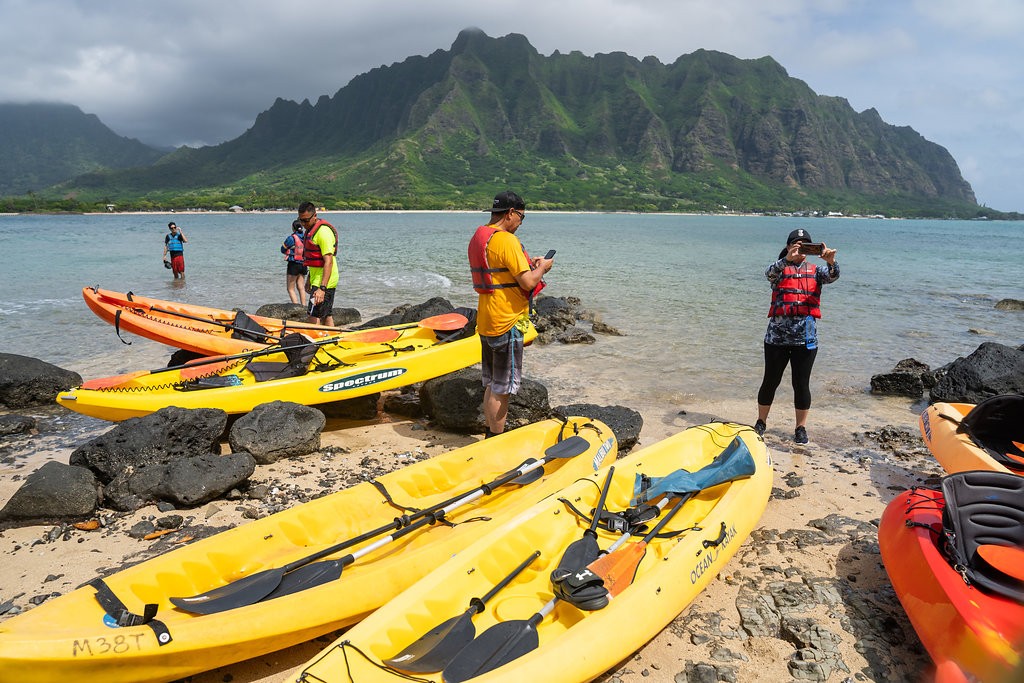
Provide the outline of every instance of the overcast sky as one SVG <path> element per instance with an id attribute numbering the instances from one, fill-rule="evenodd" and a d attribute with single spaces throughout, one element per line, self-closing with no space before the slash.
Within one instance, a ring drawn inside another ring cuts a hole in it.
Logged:
<path id="1" fill-rule="evenodd" d="M 216 144 L 239 136 L 279 97 L 298 101 L 333 95 L 353 77 L 370 69 L 450 47 L 461 28 L 478 27 L 492 37 L 521 32 L 541 54 L 578 50 L 588 55 L 622 51 L 639 58 L 652 54 L 665 63 L 703 47 L 745 58 L 770 56 L 819 94 L 845 97 L 858 112 L 873 106 L 890 125 L 909 126 L 950 151 L 981 203 L 996 209 L 1024 211 L 1020 174 L 1024 171 L 1024 0 L 523 0 L 498 4 L 480 0 L 161 0 L 0 0 L 0 102 L 65 102 L 96 115 L 118 134 L 161 146 Z"/>

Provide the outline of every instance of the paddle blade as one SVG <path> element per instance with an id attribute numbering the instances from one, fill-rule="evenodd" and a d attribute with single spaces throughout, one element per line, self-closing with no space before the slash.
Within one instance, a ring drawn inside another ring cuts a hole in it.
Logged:
<path id="1" fill-rule="evenodd" d="M 369 343 L 381 343 L 393 341 L 399 338 L 401 335 L 400 331 L 390 328 L 382 328 L 345 333 L 339 336 L 339 340 L 346 342 Z"/>
<path id="2" fill-rule="evenodd" d="M 183 381 L 194 379 L 198 377 L 216 374 L 228 367 L 230 361 L 226 360 L 217 360 L 228 356 L 219 356 L 217 357 L 212 357 L 196 359 L 189 361 L 180 369 L 180 379 Z"/>
<path id="3" fill-rule="evenodd" d="M 529 471 L 508 483 L 518 485 L 526 485 L 538 480 L 542 477 L 544 472 L 542 467 L 537 467 Z"/>
<path id="4" fill-rule="evenodd" d="M 1024 581 L 1024 547 L 1016 546 L 1007 546 L 991 544 L 982 544 L 977 549 L 978 555 L 987 563 L 1001 572 L 1020 581 Z"/>
<path id="5" fill-rule="evenodd" d="M 429 673 L 441 671 L 455 658 L 457 654 L 475 638 L 475 627 L 471 621 L 477 609 L 471 608 L 462 614 L 451 618 L 439 624 L 393 657 L 383 662 L 398 670 L 414 673 Z"/>
<path id="6" fill-rule="evenodd" d="M 579 455 L 587 451 L 590 447 L 589 442 L 582 437 L 575 435 L 557 443 L 545 450 L 545 459 L 570 458 Z"/>
<path id="7" fill-rule="evenodd" d="M 84 382 L 81 386 L 82 389 L 100 389 L 120 386 L 136 378 L 149 374 L 149 371 L 136 371 L 129 373 L 108 377 L 91 379 Z"/>
<path id="8" fill-rule="evenodd" d="M 417 323 L 419 327 L 433 330 L 448 331 L 461 329 L 468 324 L 468 318 L 461 314 L 453 312 L 429 317 L 421 320 Z"/>
<path id="9" fill-rule="evenodd" d="M 284 568 L 276 568 L 256 573 L 225 585 L 191 597 L 171 597 L 170 602 L 178 608 L 191 613 L 205 615 L 217 613 L 256 603 L 274 591 L 280 583 L 284 574 Z"/>
<path id="10" fill-rule="evenodd" d="M 606 589 L 612 597 L 616 596 L 632 583 L 639 565 L 645 555 L 647 545 L 644 541 L 627 545 L 613 552 L 599 558 L 587 566 L 591 571 L 602 578 Z"/>
<path id="11" fill-rule="evenodd" d="M 331 582 L 340 578 L 345 564 L 339 559 L 311 563 L 288 572 L 284 575 L 279 584 L 274 590 L 261 599 L 270 600 L 288 595 Z"/>
<path id="12" fill-rule="evenodd" d="M 587 451 L 590 447 L 589 442 L 577 434 L 549 447 L 545 452 L 544 461 L 555 459 L 565 459 L 574 457 Z M 543 467 L 538 466 L 509 482 L 517 485 L 524 485 L 539 480 L 543 475 Z M 538 461 L 531 459 L 524 464 L 532 464 Z"/>
<path id="13" fill-rule="evenodd" d="M 539 644 L 539 638 L 534 620 L 515 620 L 496 624 L 488 629 L 459 652 L 451 662 L 444 668 L 442 676 L 445 683 L 460 683 L 493 670 L 518 658 L 537 648 Z"/>
<path id="14" fill-rule="evenodd" d="M 598 558 L 600 551 L 595 535 L 587 532 L 583 537 L 571 543 L 564 552 L 560 560 L 557 568 L 552 571 L 550 577 L 552 582 L 556 583 L 561 581 L 574 572 L 585 567 Z"/>

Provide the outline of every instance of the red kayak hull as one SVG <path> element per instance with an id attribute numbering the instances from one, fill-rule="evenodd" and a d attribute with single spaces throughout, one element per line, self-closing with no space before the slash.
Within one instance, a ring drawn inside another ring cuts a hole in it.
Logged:
<path id="1" fill-rule="evenodd" d="M 944 682 L 964 680 L 998 683 L 1023 680 L 1024 672 L 1024 605 L 1010 599 L 986 593 L 966 583 L 940 552 L 938 544 L 942 534 L 942 510 L 944 501 L 941 491 L 915 489 L 897 496 L 886 508 L 879 525 L 879 542 L 882 559 L 896 593 L 922 643 L 936 664 L 936 679 Z"/>

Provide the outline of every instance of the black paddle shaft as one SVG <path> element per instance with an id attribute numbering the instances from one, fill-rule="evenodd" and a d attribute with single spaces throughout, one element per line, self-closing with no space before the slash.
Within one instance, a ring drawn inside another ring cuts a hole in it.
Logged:
<path id="1" fill-rule="evenodd" d="M 583 537 L 570 544 L 563 553 L 558 565 L 551 573 L 551 582 L 556 583 L 564 580 L 568 575 L 585 567 L 597 557 L 600 551 L 597 541 L 596 528 L 605 505 L 606 499 L 615 470 L 614 466 L 611 466 L 606 478 L 590 525 L 584 532 Z"/>
<path id="2" fill-rule="evenodd" d="M 402 537 L 410 532 L 405 530 L 413 527 L 417 529 L 438 522 L 445 514 L 437 514 L 445 508 L 463 499 L 477 491 L 481 491 L 487 496 L 495 489 L 519 477 L 523 472 L 524 468 L 537 469 L 553 459 L 573 457 L 589 449 L 589 442 L 578 436 L 573 436 L 548 448 L 544 457 L 539 461 L 529 459 L 515 469 L 509 471 L 494 480 L 429 507 L 396 519 L 392 522 L 292 562 L 284 566 L 285 573 L 375 537 L 392 529 L 401 533 Z M 416 524 L 409 524 L 414 520 L 427 517 Z M 397 532 L 392 540 L 400 536 Z"/>
<path id="3" fill-rule="evenodd" d="M 180 598 L 174 596 L 169 600 L 179 608 L 195 613 L 208 614 L 253 604 L 276 592 L 286 577 L 291 577 L 278 594 L 287 594 L 324 584 L 339 577 L 343 568 L 359 557 L 426 525 L 435 523 L 456 505 L 490 493 L 499 486 L 510 481 L 516 481 L 526 472 L 538 470 L 548 461 L 558 458 L 571 458 L 586 452 L 591 446 L 585 438 L 574 435 L 548 448 L 543 459 L 539 461 L 529 459 L 523 465 L 486 484 L 415 514 L 429 517 L 411 525 L 404 526 L 393 534 L 352 554 L 316 565 L 310 563 L 407 523 L 409 518 L 401 519 L 332 546 L 283 566 L 258 572 L 198 595 Z"/>
<path id="4" fill-rule="evenodd" d="M 471 598 L 469 607 L 462 613 L 442 622 L 436 626 L 391 658 L 384 660 L 385 664 L 406 672 L 420 673 L 441 671 L 475 636 L 475 628 L 472 623 L 473 616 L 483 611 L 486 603 L 523 571 L 540 555 L 540 551 L 535 551 L 522 562 L 482 597 Z"/>
<path id="5" fill-rule="evenodd" d="M 498 623 L 488 629 L 459 652 L 443 671 L 443 680 L 447 683 L 460 683 L 498 668 L 526 654 L 539 646 L 539 635 L 537 629 L 542 620 L 554 607 L 558 600 L 557 596 L 547 603 L 542 609 L 525 620 L 517 620 Z"/>

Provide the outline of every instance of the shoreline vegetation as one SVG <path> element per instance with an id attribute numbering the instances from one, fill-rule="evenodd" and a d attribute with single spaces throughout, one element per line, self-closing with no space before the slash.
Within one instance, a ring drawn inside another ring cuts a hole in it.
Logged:
<path id="1" fill-rule="evenodd" d="M 742 201 L 678 201 L 660 205 L 626 201 L 626 194 L 617 201 L 595 203 L 584 199 L 568 202 L 546 201 L 540 191 L 540 198 L 527 202 L 530 212 L 577 214 L 582 213 L 677 215 L 777 216 L 825 218 L 829 217 L 950 219 L 955 220 L 1024 220 L 1024 212 L 1000 211 L 986 206 L 939 198 L 882 198 L 877 202 L 846 200 L 841 197 L 807 197 L 805 201 L 789 203 L 756 203 Z M 296 194 L 294 198 L 277 197 L 268 202 L 231 198 L 220 201 L 205 202 L 186 197 L 147 200 L 129 199 L 118 201 L 111 199 L 98 200 L 58 199 L 38 196 L 20 197 L 0 197 L 0 215 L 62 215 L 209 214 L 288 213 L 307 197 Z M 324 195 L 310 199 L 321 203 L 319 210 L 334 213 L 479 213 L 478 203 L 486 204 L 488 200 L 482 195 L 480 201 L 438 201 L 431 198 L 403 198 L 339 199 L 334 196 Z"/>
<path id="2" fill-rule="evenodd" d="M 729 211 L 710 212 L 694 211 L 659 211 L 655 212 L 618 210 L 561 210 L 535 209 L 531 211 L 547 214 L 570 215 L 642 215 L 732 217 L 836 218 L 859 220 L 965 220 L 958 217 L 938 217 L 916 216 L 912 217 L 856 214 L 805 212 L 751 212 Z M 0 212 L 0 216 L 58 215 L 111 216 L 237 215 L 260 214 L 294 214 L 294 209 L 276 208 L 275 209 L 225 210 L 188 209 L 182 210 L 122 211 L 48 211 Z M 319 207 L 318 212 L 330 214 L 462 214 L 475 215 L 482 212 L 474 209 L 334 209 Z M 979 217 L 972 220 L 1024 220 L 1024 214 L 1011 213 L 999 218 Z"/>

